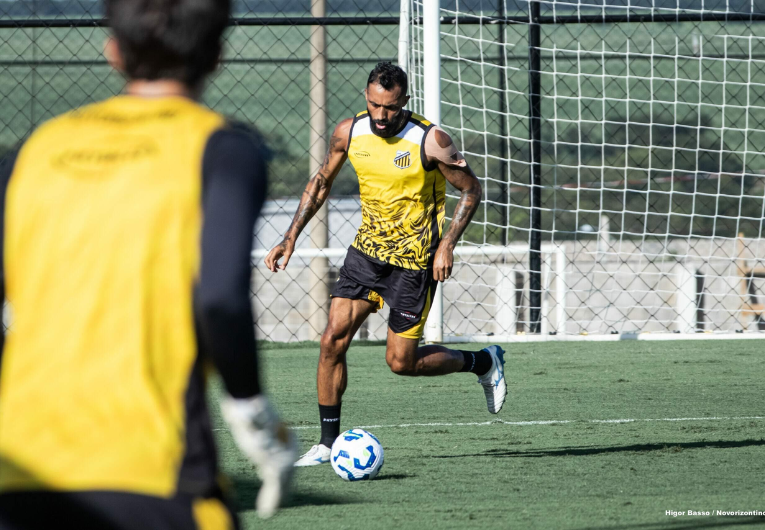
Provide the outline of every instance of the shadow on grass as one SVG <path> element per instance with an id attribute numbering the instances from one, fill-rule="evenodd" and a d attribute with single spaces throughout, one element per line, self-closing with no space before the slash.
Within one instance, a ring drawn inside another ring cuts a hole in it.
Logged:
<path id="1" fill-rule="evenodd" d="M 676 453 L 688 449 L 711 448 L 737 448 L 759 446 L 765 446 L 765 440 L 725 441 L 709 441 L 674 443 L 638 444 L 623 446 L 599 447 L 570 447 L 546 450 L 512 451 L 497 449 L 475 454 L 451 455 L 434 456 L 431 458 L 497 457 L 508 457 L 525 458 L 571 456 L 582 456 L 626 452 L 645 452 L 660 451 L 668 453 Z"/>
<path id="2" fill-rule="evenodd" d="M 356 501 L 347 497 L 342 497 L 313 492 L 299 491 L 293 491 L 290 495 L 284 508 L 307 506 L 317 506 L 347 504 L 354 504 Z M 236 496 L 234 506 L 237 512 L 254 509 L 257 494 L 261 484 L 257 481 L 243 478 L 233 480 Z"/>
<path id="3" fill-rule="evenodd" d="M 674 519 L 670 521 L 659 523 L 646 523 L 602 526 L 592 527 L 584 527 L 577 530 L 683 530 L 713 528 L 731 528 L 739 526 L 752 526 L 761 527 L 765 526 L 765 518 L 761 517 L 718 517 L 710 518 L 693 517 L 684 519 Z"/>
<path id="4" fill-rule="evenodd" d="M 377 476 L 373 481 L 390 480 L 403 480 L 409 478 L 413 478 L 417 475 L 403 474 L 384 474 L 384 473 Z"/>

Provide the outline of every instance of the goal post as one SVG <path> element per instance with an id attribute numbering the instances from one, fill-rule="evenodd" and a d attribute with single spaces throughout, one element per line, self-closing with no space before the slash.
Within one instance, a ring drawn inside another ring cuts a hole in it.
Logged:
<path id="1" fill-rule="evenodd" d="M 494 10 L 458 2 L 442 8 L 437 0 L 401 0 L 408 25 L 400 30 L 409 46 L 399 48 L 399 62 L 408 69 L 412 109 L 437 122 L 455 138 L 484 186 L 486 196 L 456 251 L 454 277 L 443 285 L 441 306 L 434 305 L 427 327 L 427 341 L 554 340 L 765 336 L 765 120 L 765 8 L 754 2 L 644 3 L 622 6 L 591 2 L 564 3 L 542 0 L 498 3 Z M 458 198 L 454 190 L 447 190 L 447 216 Z"/>
<path id="2" fill-rule="evenodd" d="M 424 116 L 433 123 L 440 126 L 441 122 L 441 70 L 440 63 L 441 59 L 440 46 L 440 0 L 423 0 L 423 35 L 422 39 L 423 47 L 422 65 L 423 83 L 423 102 Z M 438 283 L 424 332 L 424 338 L 426 342 L 431 343 L 443 342 L 443 285 Z"/>

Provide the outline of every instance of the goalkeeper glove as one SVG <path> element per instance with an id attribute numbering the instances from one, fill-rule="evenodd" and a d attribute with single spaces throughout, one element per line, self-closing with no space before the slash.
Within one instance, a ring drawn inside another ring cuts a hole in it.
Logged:
<path id="1" fill-rule="evenodd" d="M 262 480 L 262 484 L 257 497 L 256 504 L 257 513 L 262 518 L 268 518 L 274 514 L 287 494 L 297 455 L 297 443 L 294 435 L 279 418 L 265 395 L 260 395 L 247 399 L 237 399 L 227 396 L 221 402 L 222 414 L 230 429 L 237 446 L 257 467 Z"/>

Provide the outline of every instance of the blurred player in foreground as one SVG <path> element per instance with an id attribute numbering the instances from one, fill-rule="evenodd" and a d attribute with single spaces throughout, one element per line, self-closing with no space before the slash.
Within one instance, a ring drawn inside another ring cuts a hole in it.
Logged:
<path id="1" fill-rule="evenodd" d="M 0 190 L 2 250 L 2 286 L 12 307 L 13 322 L 4 343 L 0 376 L 0 528 L 153 529 L 235 529 L 236 517 L 224 504 L 219 486 L 215 447 L 205 400 L 205 371 L 209 360 L 218 369 L 228 392 L 221 407 L 239 448 L 258 466 L 263 483 L 256 504 L 261 517 L 274 514 L 287 488 L 296 455 L 295 439 L 278 419 L 260 385 L 249 290 L 252 231 L 266 192 L 265 162 L 255 133 L 236 126 L 194 101 L 217 64 L 230 11 L 229 0 L 105 0 L 113 37 L 105 47 L 110 62 L 127 77 L 126 94 L 70 112 L 43 124 L 2 169 Z"/>
<path id="2" fill-rule="evenodd" d="M 317 379 L 322 439 L 297 461 L 296 466 L 310 466 L 329 462 L 331 444 L 340 433 L 341 398 L 347 386 L 346 354 L 353 337 L 365 319 L 388 303 L 390 310 L 386 360 L 393 373 L 410 376 L 434 376 L 460 372 L 474 372 L 483 388 L 489 412 L 496 414 L 502 409 L 507 390 L 504 374 L 504 351 L 496 345 L 477 352 L 453 350 L 438 345 L 418 346 L 438 283 L 449 279 L 453 265 L 453 250 L 481 201 L 481 184 L 448 134 L 425 119 L 404 108 L 409 99 L 407 74 L 400 68 L 386 62 L 377 65 L 369 75 L 365 91 L 368 110 L 339 123 L 333 132 L 322 168 L 308 183 L 293 221 L 282 242 L 270 251 L 264 262 L 272 272 L 286 268 L 300 232 L 329 196 L 332 183 L 346 159 L 350 158 L 359 179 L 362 214 L 362 223 L 346 258 L 333 292 L 328 325 L 322 336 Z M 442 236 L 445 212 L 445 191 L 447 179 L 461 194 L 447 232 Z"/>

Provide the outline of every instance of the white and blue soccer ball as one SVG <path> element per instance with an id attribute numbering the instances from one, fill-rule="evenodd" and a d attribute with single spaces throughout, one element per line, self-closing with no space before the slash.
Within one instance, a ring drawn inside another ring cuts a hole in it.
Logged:
<path id="1" fill-rule="evenodd" d="M 330 459 L 332 467 L 339 477 L 347 481 L 371 480 L 378 474 L 383 465 L 384 459 L 383 447 L 375 436 L 362 429 L 355 428 L 341 433 L 332 445 Z"/>

